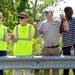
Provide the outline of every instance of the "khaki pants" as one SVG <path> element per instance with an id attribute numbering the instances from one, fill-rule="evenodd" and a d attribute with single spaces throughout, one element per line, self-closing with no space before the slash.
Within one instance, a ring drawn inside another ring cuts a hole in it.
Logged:
<path id="1" fill-rule="evenodd" d="M 17 69 L 13 70 L 13 75 L 21 75 L 21 70 L 20 69 Z M 24 70 L 24 71 L 23 75 L 32 75 L 32 74 L 31 70 Z"/>
<path id="2" fill-rule="evenodd" d="M 60 54 L 60 52 L 59 47 L 55 48 L 50 48 L 44 47 L 42 50 L 41 55 L 46 56 L 59 56 Z M 52 74 L 55 75 L 59 75 L 59 69 L 52 69 Z M 50 69 L 45 69 L 44 71 L 44 75 L 50 75 Z"/>

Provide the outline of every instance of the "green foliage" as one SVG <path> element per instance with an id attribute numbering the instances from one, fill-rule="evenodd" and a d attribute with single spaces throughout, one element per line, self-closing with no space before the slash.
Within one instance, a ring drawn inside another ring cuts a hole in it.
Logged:
<path id="1" fill-rule="evenodd" d="M 42 35 L 38 37 L 38 38 L 33 40 L 33 55 L 40 55 L 41 53 L 41 51 L 43 47 L 43 42 L 42 44 L 43 38 L 42 40 Z"/>
<path id="2" fill-rule="evenodd" d="M 51 1 L 47 0 L 41 0 L 39 1 L 43 1 L 45 3 L 41 4 L 37 4 L 37 3 L 39 0 L 37 0 L 35 0 L 35 4 L 32 3 L 32 7 L 30 7 L 29 0 L 0 0 L 0 12 L 2 12 L 4 16 L 4 25 L 8 27 L 8 32 L 11 32 L 13 30 L 14 26 L 18 24 L 18 18 L 17 17 L 19 12 L 23 11 L 26 10 L 24 11 L 28 10 L 28 13 L 31 17 L 29 21 L 31 24 L 32 22 L 34 19 L 34 18 L 39 20 L 40 22 L 41 17 L 42 16 L 37 13 L 40 13 L 41 15 L 42 10 L 47 6 L 54 2 L 54 0 L 49 0 Z"/>
<path id="3" fill-rule="evenodd" d="M 15 3 L 14 0 L 0 0 L 0 12 L 2 12 L 4 16 L 4 25 L 8 27 L 9 32 L 13 29 L 16 24 L 18 24 L 18 18 L 17 20 L 18 13 L 24 10 L 26 9 L 24 8 L 29 8 L 29 6 L 27 2 L 29 1 L 27 0 L 15 0 Z"/>
<path id="4" fill-rule="evenodd" d="M 25 8 L 29 8 L 29 6 L 27 2 L 30 0 L 21 0 L 17 2 L 19 2 L 18 8 L 17 6 L 17 10 L 20 14 L 21 11 L 24 11 Z"/>
<path id="5" fill-rule="evenodd" d="M 14 4 L 13 0 L 0 0 L 0 2 L 2 5 L 0 9 L 0 12 L 2 12 L 4 17 L 4 25 L 11 29 L 13 29 L 15 25 L 16 21 L 15 16 L 14 18 L 15 14 Z"/>
<path id="6" fill-rule="evenodd" d="M 34 16 L 33 16 L 35 21 L 35 19 L 38 19 L 40 22 L 41 18 L 42 15 L 39 15 L 42 14 L 43 9 L 44 9 L 48 6 L 53 4 L 55 1 L 56 0 L 35 0 L 35 3 L 34 4 L 31 2 L 33 5 L 33 12 Z M 41 3 L 38 3 L 39 2 Z M 38 14 L 38 13 L 39 13 L 40 14 Z"/>

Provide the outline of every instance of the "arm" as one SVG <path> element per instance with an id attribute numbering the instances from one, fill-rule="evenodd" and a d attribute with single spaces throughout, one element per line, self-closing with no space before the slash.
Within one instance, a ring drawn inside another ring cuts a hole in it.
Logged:
<path id="1" fill-rule="evenodd" d="M 9 41 L 10 38 L 8 32 L 7 33 L 7 29 L 8 28 L 4 27 L 4 41 L 7 41 L 5 42 Z"/>
<path id="2" fill-rule="evenodd" d="M 16 26 L 11 34 L 11 37 L 12 41 L 16 41 Z"/>
<path id="3" fill-rule="evenodd" d="M 69 31 L 69 26 L 66 18 L 63 14 L 59 16 L 61 16 L 61 24 L 60 29 L 60 33 Z"/>
<path id="4" fill-rule="evenodd" d="M 4 37 L 4 41 L 8 41 L 10 38 L 7 32 L 6 34 L 5 32 Z"/>
<path id="5" fill-rule="evenodd" d="M 42 33 L 43 35 L 43 23 L 39 24 L 41 25 L 39 27 L 37 23 L 33 23 L 35 24 L 33 25 L 35 30 L 35 35 L 34 35 L 37 39 Z"/>
<path id="6" fill-rule="evenodd" d="M 34 29 L 35 33 L 34 34 L 34 38 L 38 38 L 39 35 L 38 24 L 37 22 L 33 22 Z"/>

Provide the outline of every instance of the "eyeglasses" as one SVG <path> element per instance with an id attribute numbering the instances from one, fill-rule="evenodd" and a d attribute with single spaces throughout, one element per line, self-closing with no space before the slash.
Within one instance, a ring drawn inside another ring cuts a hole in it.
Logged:
<path id="1" fill-rule="evenodd" d="M 18 18 L 20 19 L 24 19 L 28 17 L 23 17 L 19 16 Z"/>

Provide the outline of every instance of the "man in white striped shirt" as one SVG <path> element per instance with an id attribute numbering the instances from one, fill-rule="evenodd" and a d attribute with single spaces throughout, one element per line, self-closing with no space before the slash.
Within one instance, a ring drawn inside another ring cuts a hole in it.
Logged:
<path id="1" fill-rule="evenodd" d="M 73 13 L 73 9 L 70 7 L 68 6 L 64 8 L 65 16 L 68 22 L 69 26 L 69 31 L 65 32 L 62 32 L 62 36 L 63 44 L 63 49 L 62 47 L 63 51 L 63 55 L 71 55 L 71 50 L 72 46 L 73 46 L 75 50 L 75 18 L 72 17 Z M 63 71 L 63 75 L 69 75 L 69 69 L 64 69 Z M 75 69 L 73 69 L 74 75 L 75 75 Z"/>

